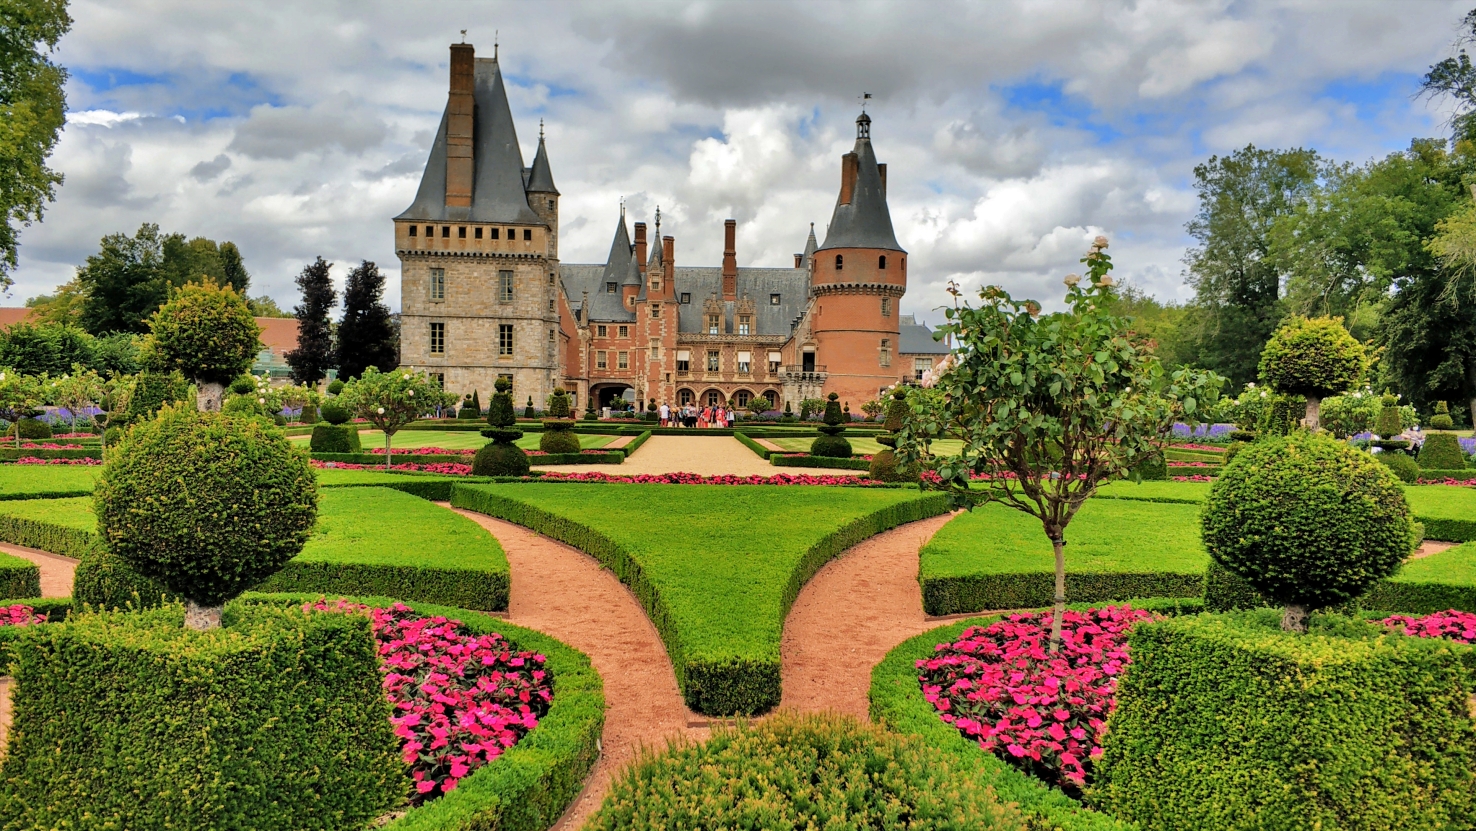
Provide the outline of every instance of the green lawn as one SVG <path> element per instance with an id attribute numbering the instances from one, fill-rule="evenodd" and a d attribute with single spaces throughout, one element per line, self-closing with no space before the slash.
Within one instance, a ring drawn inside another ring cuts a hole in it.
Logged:
<path id="1" fill-rule="evenodd" d="M 1401 612 L 1411 614 L 1424 614 L 1452 609 L 1476 612 L 1476 542 L 1468 542 L 1430 556 L 1407 561 L 1395 576 L 1377 585 L 1361 602 L 1365 609 Z"/>
<path id="2" fill-rule="evenodd" d="M 4 464 L 0 467 L 0 500 L 35 498 L 49 496 L 70 495 L 90 492 L 102 468 L 98 466 L 68 465 L 30 465 Z"/>
<path id="3" fill-rule="evenodd" d="M 780 640 L 785 616 L 800 587 L 822 564 L 851 545 L 897 524 L 941 512 L 947 501 L 911 490 L 776 486 L 701 486 L 531 483 L 457 486 L 452 503 L 517 522 L 578 547 L 605 563 L 636 592 L 665 641 L 687 701 L 696 711 L 715 714 L 761 712 L 779 703 Z"/>
<path id="4" fill-rule="evenodd" d="M 1067 599 L 1072 602 L 1096 602 L 1144 597 L 1195 597 L 1203 593 L 1203 576 L 1209 560 L 1200 540 L 1199 505 L 1112 499 L 1088 502 L 1071 522 L 1066 533 Z M 990 504 L 955 518 L 942 528 L 921 551 L 920 575 L 926 611 L 935 615 L 1049 605 L 1054 594 L 1054 554 L 1038 519 L 1002 505 Z"/>
<path id="5" fill-rule="evenodd" d="M 467 431 L 433 431 L 407 430 L 396 433 L 392 442 L 392 450 L 406 450 L 427 447 L 437 447 L 456 450 L 479 449 L 489 441 L 477 432 Z M 360 431 L 361 444 L 366 452 L 374 448 L 383 448 L 384 434 L 376 430 Z M 580 434 L 581 448 L 593 449 L 604 446 L 619 437 L 608 435 L 586 435 Z M 517 445 L 526 449 L 537 449 L 540 433 L 530 433 L 517 441 Z M 310 443 L 310 436 L 291 437 L 292 444 L 307 447 Z"/>
<path id="6" fill-rule="evenodd" d="M 874 454 L 884 449 L 874 438 L 851 435 L 843 436 L 850 442 L 853 453 L 865 455 Z M 797 438 L 771 438 L 765 439 L 787 451 L 796 452 L 808 452 L 815 437 Z M 959 452 L 962 448 L 962 441 L 947 439 L 932 442 L 931 449 L 934 454 L 947 454 Z"/>

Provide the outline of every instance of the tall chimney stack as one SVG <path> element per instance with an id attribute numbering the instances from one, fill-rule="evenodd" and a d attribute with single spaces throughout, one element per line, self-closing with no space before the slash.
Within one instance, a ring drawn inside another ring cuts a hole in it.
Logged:
<path id="1" fill-rule="evenodd" d="M 722 265 L 722 288 L 724 300 L 736 300 L 736 278 L 737 274 L 736 257 L 736 219 L 727 219 L 724 224 L 725 234 L 725 244 Z"/>
<path id="2" fill-rule="evenodd" d="M 674 236 L 666 236 L 662 238 L 663 252 L 663 268 L 664 272 L 663 291 L 669 291 L 674 279 Z"/>
<path id="3" fill-rule="evenodd" d="M 639 272 L 644 276 L 647 264 L 647 226 L 645 222 L 634 222 L 635 242 L 635 256 Z"/>
<path id="4" fill-rule="evenodd" d="M 839 203 L 850 205 L 852 201 L 859 168 L 859 160 L 855 152 L 848 152 L 842 156 L 842 179 Z"/>
<path id="5" fill-rule="evenodd" d="M 450 46 L 450 81 L 447 124 L 446 189 L 446 206 L 451 207 L 470 207 L 472 203 L 474 161 L 473 157 L 474 119 L 474 88 L 475 58 L 473 45 L 463 43 Z"/>

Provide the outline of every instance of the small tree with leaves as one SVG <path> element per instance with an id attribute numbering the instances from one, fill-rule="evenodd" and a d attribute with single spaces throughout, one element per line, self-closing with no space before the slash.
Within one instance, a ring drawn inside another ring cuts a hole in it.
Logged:
<path id="1" fill-rule="evenodd" d="M 15 442 L 18 449 L 21 440 L 18 422 L 23 418 L 32 417 L 46 401 L 41 378 L 20 373 L 10 368 L 0 367 L 0 417 L 14 425 Z"/>
<path id="2" fill-rule="evenodd" d="M 416 420 L 421 414 L 432 411 L 438 406 L 448 406 L 456 399 L 444 391 L 437 380 L 427 374 L 404 369 L 383 373 L 371 366 L 362 371 L 359 377 L 346 384 L 338 398 L 338 404 L 371 423 L 384 433 L 385 468 L 391 465 L 392 436 L 406 425 Z"/>
<path id="3" fill-rule="evenodd" d="M 106 394 L 106 388 L 102 378 L 93 370 L 74 364 L 71 373 L 52 380 L 48 396 L 53 403 L 67 410 L 70 415 L 71 430 L 75 431 L 78 413 L 100 402 Z"/>
<path id="4" fill-rule="evenodd" d="M 207 282 L 188 284 L 177 290 L 149 321 L 151 332 L 146 341 L 147 362 L 163 372 L 178 371 L 197 385 L 197 408 L 202 412 L 216 412 L 221 409 L 224 386 L 248 371 L 261 347 L 259 337 L 261 332 L 244 300 L 230 287 Z"/>
<path id="5" fill-rule="evenodd" d="M 1202 407 L 1214 402 L 1223 379 L 1209 372 L 1182 368 L 1169 375 L 1147 344 L 1132 337 L 1129 320 L 1112 312 L 1113 284 L 1106 238 L 1098 237 L 1085 258 L 1089 277 L 1067 276 L 1067 312 L 1045 316 L 1035 301 L 1017 301 L 998 286 L 981 289 L 979 309 L 962 304 L 946 310 L 947 322 L 939 331 L 954 338 L 955 347 L 942 373 L 934 379 L 943 396 L 931 406 L 917 406 L 896 433 L 899 465 L 929 464 L 934 475 L 924 477 L 924 486 L 948 490 L 965 508 L 994 501 L 1037 517 L 1055 552 L 1055 590 L 1051 650 L 1058 650 L 1065 603 L 1065 546 L 1068 523 L 1103 482 L 1126 476 L 1131 468 L 1160 452 L 1176 420 L 1195 420 Z M 963 439 L 959 453 L 925 458 L 923 444 L 946 434 Z"/>
<path id="6" fill-rule="evenodd" d="M 1320 404 L 1322 399 L 1348 391 L 1361 382 L 1366 371 L 1367 361 L 1363 346 L 1344 327 L 1341 317 L 1308 318 L 1294 315 L 1281 324 L 1263 348 L 1259 366 L 1260 377 L 1278 393 L 1306 398 L 1304 426 L 1315 432 L 1320 428 Z"/>

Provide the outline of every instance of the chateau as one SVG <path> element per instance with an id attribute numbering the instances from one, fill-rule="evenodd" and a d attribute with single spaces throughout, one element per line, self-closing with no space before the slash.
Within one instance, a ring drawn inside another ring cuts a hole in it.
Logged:
<path id="1" fill-rule="evenodd" d="M 395 248 L 402 265 L 401 365 L 434 374 L 452 392 L 490 391 L 499 376 L 512 379 L 516 401 L 531 396 L 539 406 L 559 386 L 573 392 L 580 410 L 592 399 L 601 407 L 622 396 L 661 403 L 706 405 L 731 400 L 744 407 L 754 396 L 768 396 L 777 408 L 835 392 L 855 408 L 901 380 L 918 378 L 948 351 L 898 308 L 906 289 L 907 252 L 897 243 L 886 202 L 887 172 L 871 148 L 869 115 L 859 115 L 854 150 L 842 156 L 839 196 L 822 244 L 813 229 L 792 267 L 738 268 L 735 220 L 726 220 L 721 266 L 677 266 L 676 238 L 661 233 L 659 208 L 649 236 L 646 222 L 634 222 L 632 235 L 622 208 L 605 263 L 567 265 L 558 259 L 559 200 L 542 131 L 532 165 L 525 168 L 497 59 L 476 58 L 472 44 L 451 45 L 449 97 L 414 203 L 395 219 Z"/>

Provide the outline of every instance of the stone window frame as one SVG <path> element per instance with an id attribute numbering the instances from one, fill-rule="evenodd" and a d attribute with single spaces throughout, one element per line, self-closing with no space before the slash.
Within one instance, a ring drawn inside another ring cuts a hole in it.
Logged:
<path id="1" fill-rule="evenodd" d="M 629 357 L 629 352 L 625 351 L 617 351 L 617 364 L 616 368 L 619 370 L 628 370 L 630 366 Z"/>
<path id="2" fill-rule="evenodd" d="M 430 268 L 428 285 L 429 289 L 429 300 L 432 302 L 443 302 L 445 298 L 446 281 L 444 268 Z"/>
<path id="3" fill-rule="evenodd" d="M 608 352 L 604 350 L 596 350 L 596 369 L 608 369 Z"/>
<path id="4" fill-rule="evenodd" d="M 629 325 L 619 325 L 617 328 L 618 337 L 623 338 L 629 337 Z"/>
<path id="5" fill-rule="evenodd" d="M 515 275 L 513 271 L 504 269 L 498 271 L 498 279 L 499 283 L 497 289 L 498 303 L 506 305 L 514 302 L 514 295 Z"/>
<path id="6" fill-rule="evenodd" d="M 892 354 L 890 339 L 884 337 L 879 348 L 879 366 L 884 367 L 891 367 L 891 352 Z"/>
<path id="7" fill-rule="evenodd" d="M 513 324 L 509 323 L 500 323 L 498 326 L 498 335 L 497 348 L 499 357 L 511 357 L 514 353 L 514 333 Z"/>
<path id="8" fill-rule="evenodd" d="M 607 325 L 600 324 L 596 326 L 596 337 L 608 337 L 608 329 Z"/>
<path id="9" fill-rule="evenodd" d="M 429 323 L 429 354 L 436 355 L 446 355 L 446 323 L 439 321 L 434 321 Z"/>
<path id="10" fill-rule="evenodd" d="M 706 371 L 711 372 L 721 372 L 721 353 L 717 350 L 706 350 Z"/>

